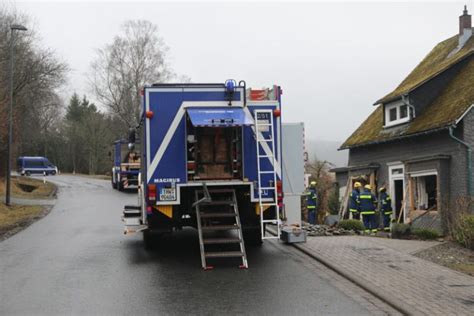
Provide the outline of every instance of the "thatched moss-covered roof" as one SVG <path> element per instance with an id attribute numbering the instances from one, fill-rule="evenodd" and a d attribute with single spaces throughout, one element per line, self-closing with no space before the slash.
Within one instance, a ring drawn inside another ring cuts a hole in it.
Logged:
<path id="1" fill-rule="evenodd" d="M 375 104 L 386 103 L 394 100 L 416 88 L 452 66 L 462 60 L 466 58 L 474 53 L 474 36 L 470 38 L 460 50 L 456 52 L 455 51 L 458 45 L 458 34 L 436 45 L 433 49 L 402 82 L 396 89 L 379 100 L 375 102 Z"/>
<path id="2" fill-rule="evenodd" d="M 383 124 L 383 106 L 379 105 L 373 112 L 349 138 L 344 143 L 340 148 L 343 149 L 380 142 L 437 130 L 451 126 L 467 111 L 474 102 L 474 57 L 471 58 L 455 77 L 443 90 L 440 94 L 428 107 L 425 111 L 409 123 L 394 127 L 384 129 Z"/>

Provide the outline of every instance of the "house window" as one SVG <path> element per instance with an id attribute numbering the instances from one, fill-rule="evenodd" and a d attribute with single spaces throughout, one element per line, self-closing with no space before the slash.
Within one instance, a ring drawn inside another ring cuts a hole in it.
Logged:
<path id="1" fill-rule="evenodd" d="M 397 108 L 392 108 L 391 110 L 390 108 L 389 115 L 389 121 L 391 122 L 397 120 Z"/>
<path id="2" fill-rule="evenodd" d="M 409 110 L 408 105 L 404 104 L 403 101 L 399 100 L 385 105 L 385 127 L 396 125 L 408 122 L 410 119 L 411 115 L 409 115 Z"/>
<path id="3" fill-rule="evenodd" d="M 391 169 L 392 176 L 393 175 L 399 175 L 403 174 L 403 168 L 395 168 Z"/>
<path id="4" fill-rule="evenodd" d="M 401 120 L 402 118 L 406 118 L 408 116 L 408 112 L 407 108 L 408 109 L 407 105 L 402 105 L 402 107 L 401 105 L 399 109 L 400 111 L 400 116 Z"/>

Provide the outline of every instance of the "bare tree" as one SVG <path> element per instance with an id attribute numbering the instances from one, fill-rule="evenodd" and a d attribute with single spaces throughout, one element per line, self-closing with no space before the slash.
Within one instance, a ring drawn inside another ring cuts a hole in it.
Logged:
<path id="1" fill-rule="evenodd" d="M 319 203 L 319 208 L 318 217 L 320 216 L 319 222 L 321 222 L 323 217 L 326 212 L 330 212 L 331 205 L 331 195 L 336 193 L 334 185 L 334 176 L 329 172 L 330 168 L 334 167 L 334 164 L 325 160 L 323 161 L 319 160 L 315 155 L 311 160 L 307 162 L 305 167 L 306 173 L 310 173 L 310 180 L 317 182 L 317 187 Z"/>
<path id="2" fill-rule="evenodd" d="M 10 25 L 19 23 L 28 26 L 29 30 L 15 37 L 13 45 L 15 60 L 13 93 L 14 97 L 13 116 L 14 123 L 13 128 L 13 148 L 14 154 L 41 154 L 47 151 L 48 135 L 53 124 L 58 118 L 62 105 L 55 91 L 64 83 L 68 69 L 67 65 L 56 57 L 52 50 L 43 48 L 36 34 L 35 29 L 29 26 L 30 20 L 27 16 L 5 6 L 0 6 L 0 66 L 2 70 L 0 74 L 0 155 L 6 150 L 6 139 L 7 107 L 9 100 L 9 74 L 8 67 L 10 60 Z M 0 159 L 0 175 L 4 173 L 4 159 Z"/>
<path id="3" fill-rule="evenodd" d="M 159 35 L 157 26 L 148 21 L 126 21 L 122 26 L 122 33 L 114 38 L 112 43 L 97 51 L 97 55 L 91 66 L 90 83 L 97 100 L 108 108 L 113 114 L 117 116 L 129 127 L 135 126 L 139 122 L 140 110 L 140 90 L 147 84 L 166 82 L 175 77 L 166 63 L 166 58 L 168 49 L 163 40 Z"/>

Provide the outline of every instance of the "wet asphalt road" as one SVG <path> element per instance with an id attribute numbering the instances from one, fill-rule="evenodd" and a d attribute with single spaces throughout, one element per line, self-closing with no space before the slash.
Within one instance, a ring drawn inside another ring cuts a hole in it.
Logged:
<path id="1" fill-rule="evenodd" d="M 0 315 L 52 315 L 63 314 L 101 315 L 190 314 L 276 314 L 281 315 L 322 314 L 367 314 L 367 310 L 315 273 L 302 257 L 295 254 L 296 249 L 267 240 L 262 247 L 247 249 L 250 269 L 238 270 L 235 263 L 225 261 L 214 270 L 205 272 L 200 269 L 198 238 L 195 230 L 190 229 L 165 238 L 157 249 L 150 252 L 143 248 L 141 235 L 124 236 L 120 216 L 124 204 L 132 204 L 137 200 L 134 193 L 122 193 L 112 190 L 109 181 L 64 175 L 48 178 L 59 185 L 58 201 L 50 214 L 23 231 L 0 243 Z"/>

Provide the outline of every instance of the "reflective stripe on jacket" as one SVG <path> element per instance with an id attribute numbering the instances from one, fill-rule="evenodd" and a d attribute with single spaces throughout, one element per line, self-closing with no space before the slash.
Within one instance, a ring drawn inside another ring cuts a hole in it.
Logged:
<path id="1" fill-rule="evenodd" d="M 358 212 L 360 208 L 359 207 L 359 202 L 360 204 L 359 197 L 360 193 L 359 192 L 357 189 L 353 189 L 350 195 L 349 200 L 349 208 L 350 212 Z"/>
<path id="2" fill-rule="evenodd" d="M 359 196 L 360 206 L 360 211 L 362 215 L 376 214 L 375 213 L 376 205 L 377 201 L 375 195 L 365 188 L 360 194 Z"/>
<path id="3" fill-rule="evenodd" d="M 382 192 L 380 196 L 381 207 L 381 211 L 385 214 L 391 214 L 392 212 L 391 198 L 390 195 L 385 192 Z"/>
<path id="4" fill-rule="evenodd" d="M 307 207 L 310 208 L 316 208 L 317 204 L 317 193 L 316 188 L 312 187 L 309 187 L 306 194 L 307 196 Z"/>

